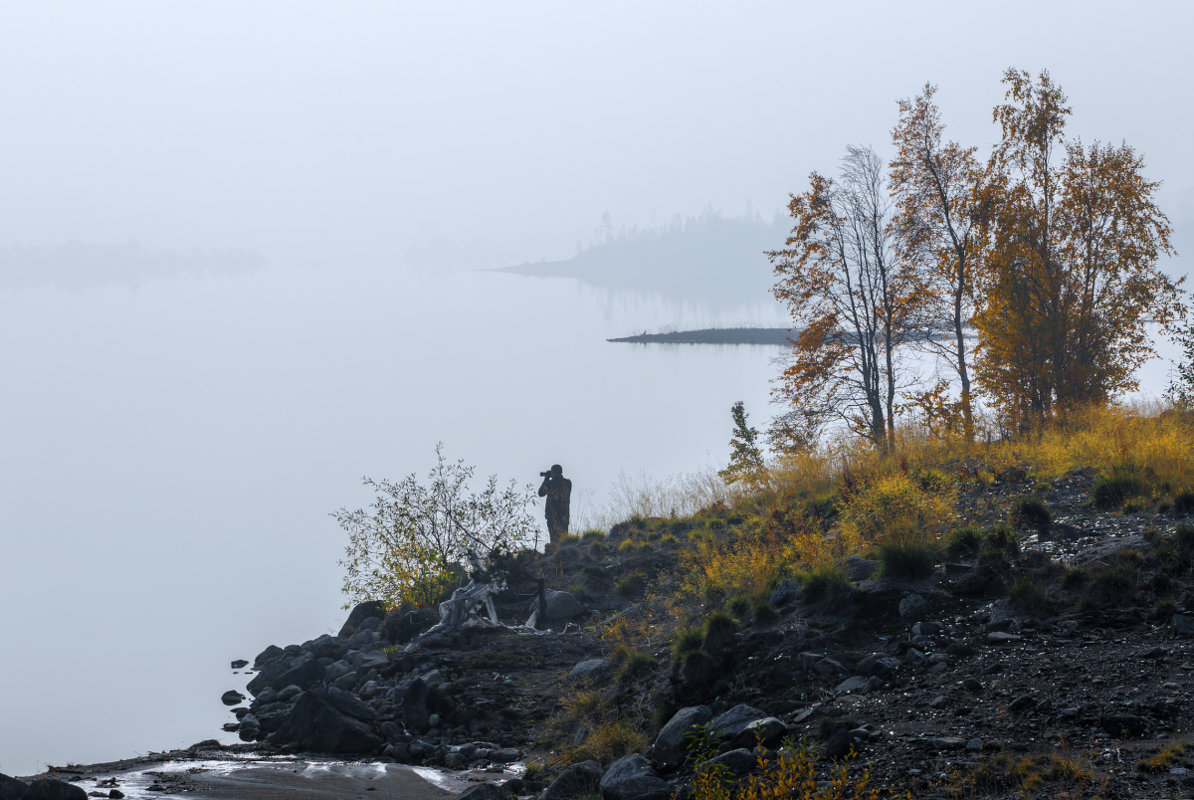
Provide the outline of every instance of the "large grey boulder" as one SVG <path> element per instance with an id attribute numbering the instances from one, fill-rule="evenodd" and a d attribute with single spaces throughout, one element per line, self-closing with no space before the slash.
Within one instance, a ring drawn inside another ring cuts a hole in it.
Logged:
<path id="1" fill-rule="evenodd" d="M 638 753 L 621 758 L 612 764 L 600 781 L 599 787 L 604 800 L 664 800 L 672 795 L 671 787 L 656 774 L 647 759 Z"/>
<path id="2" fill-rule="evenodd" d="M 547 615 L 550 620 L 566 620 L 579 616 L 585 612 L 585 607 L 573 594 L 563 591 L 547 590 L 545 594 Z"/>
<path id="3" fill-rule="evenodd" d="M 782 606 L 792 602 L 799 598 L 801 588 L 799 583 L 789 578 L 785 578 L 778 583 L 772 592 L 769 598 L 769 604 L 773 606 Z"/>
<path id="4" fill-rule="evenodd" d="M 712 719 L 710 726 L 715 731 L 724 739 L 736 737 L 752 722 L 768 717 L 769 715 L 759 709 L 743 704 L 739 704 Z"/>
<path id="5" fill-rule="evenodd" d="M 910 618 L 920 622 L 920 617 L 924 614 L 928 607 L 928 602 L 920 595 L 915 593 L 911 593 L 901 599 L 898 608 L 898 612 L 901 617 L 906 619 Z"/>
<path id="6" fill-rule="evenodd" d="M 367 619 L 376 619 L 380 622 L 386 615 L 386 604 L 382 601 L 367 601 L 359 604 L 353 608 L 337 635 L 338 638 L 352 635 Z"/>
<path id="7" fill-rule="evenodd" d="M 652 756 L 656 762 L 669 766 L 682 764 L 687 754 L 688 744 L 687 735 L 694 726 L 708 723 L 713 717 L 710 706 L 700 705 L 680 709 L 661 729 L 653 745 Z"/>
<path id="8" fill-rule="evenodd" d="M 589 760 L 570 765 L 548 786 L 541 796 L 539 800 L 575 800 L 595 794 L 598 790 L 603 774 L 600 766 L 596 761 Z"/>
<path id="9" fill-rule="evenodd" d="M 426 730 L 429 724 L 430 716 L 428 705 L 430 690 L 426 683 L 420 678 L 416 678 L 410 684 L 403 695 L 402 704 L 403 717 L 407 727 L 412 730 L 421 732 Z"/>
<path id="10" fill-rule="evenodd" d="M 705 765 L 722 765 L 734 775 L 744 775 L 752 771 L 757 763 L 757 756 L 752 750 L 745 748 L 737 748 L 721 754 L 708 761 Z"/>
<path id="11" fill-rule="evenodd" d="M 754 749 L 761 743 L 764 747 L 776 744 L 787 734 L 787 726 L 776 717 L 770 716 L 755 720 L 747 724 L 744 728 L 734 739 L 734 745 L 741 748 Z"/>
<path id="12" fill-rule="evenodd" d="M 595 679 L 601 677 L 610 671 L 612 664 L 607 658 L 596 658 L 580 662 L 574 666 L 564 679 L 569 682 L 578 682 Z"/>
<path id="13" fill-rule="evenodd" d="M 873 576 L 877 570 L 879 565 L 879 561 L 863 558 L 857 555 L 853 555 L 846 558 L 843 565 L 843 570 L 852 581 L 859 582 L 867 579 Z"/>
<path id="14" fill-rule="evenodd" d="M 323 689 L 315 689 L 306 692 L 299 698 L 289 716 L 277 731 L 269 737 L 271 741 L 279 745 L 296 744 L 303 750 L 325 753 L 370 754 L 380 751 L 383 740 L 375 734 L 368 723 L 349 714 L 343 709 L 350 708 L 355 710 L 355 706 L 342 696 L 331 698 L 328 691 Z"/>

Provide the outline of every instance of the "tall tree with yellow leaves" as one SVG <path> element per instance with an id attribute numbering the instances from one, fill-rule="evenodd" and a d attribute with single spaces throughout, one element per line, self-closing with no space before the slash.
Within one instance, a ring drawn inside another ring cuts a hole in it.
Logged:
<path id="1" fill-rule="evenodd" d="M 899 121 L 892 134 L 897 153 L 890 165 L 890 185 L 898 207 L 893 222 L 901 254 L 923 270 L 926 282 L 932 287 L 936 307 L 934 314 L 950 335 L 944 340 L 933 334 L 925 338 L 924 345 L 938 356 L 957 378 L 960 396 L 953 413 L 939 415 L 960 419 L 962 432 L 968 441 L 974 439 L 975 427 L 969 362 L 968 331 L 973 311 L 974 265 L 980 260 L 983 243 L 981 220 L 988 206 L 982 193 L 983 171 L 974 147 L 964 148 L 952 141 L 945 141 L 940 110 L 933 100 L 937 87 L 927 83 L 921 93 L 912 100 L 899 100 Z M 945 387 L 942 381 L 936 388 L 922 394 L 918 400 L 929 409 L 944 404 Z"/>
<path id="2" fill-rule="evenodd" d="M 1100 403 L 1136 386 L 1134 368 L 1153 352 L 1145 327 L 1151 319 L 1167 327 L 1183 309 L 1179 285 L 1156 266 L 1160 255 L 1171 253 L 1168 221 L 1153 199 L 1159 184 L 1143 177 L 1143 160 L 1127 145 L 1084 144 L 1063 138 L 1069 109 L 1064 94 L 1045 71 L 1034 82 L 1027 72 L 1009 69 L 1004 76 L 1006 102 L 993 110 L 1003 136 L 989 163 L 985 190 L 990 216 L 984 216 L 989 243 L 977 275 L 978 291 L 974 320 L 981 337 L 975 365 L 977 383 L 1011 421 L 1021 425 L 1039 422 L 1083 404 Z"/>
<path id="3" fill-rule="evenodd" d="M 836 181 L 812 172 L 808 191 L 791 197 L 789 211 L 795 223 L 784 249 L 769 252 L 777 280 L 772 293 L 789 309 L 793 322 L 793 346 L 772 394 L 791 409 L 777 420 L 786 430 L 815 431 L 828 420 L 838 419 L 885 451 L 893 442 L 897 392 L 903 384 L 898 355 L 902 346 L 921 333 L 924 321 L 920 316 L 927 288 L 909 261 L 899 257 L 893 241 L 890 222 L 893 212 L 885 184 L 883 161 L 869 148 L 850 147 L 842 161 L 841 177 Z"/>

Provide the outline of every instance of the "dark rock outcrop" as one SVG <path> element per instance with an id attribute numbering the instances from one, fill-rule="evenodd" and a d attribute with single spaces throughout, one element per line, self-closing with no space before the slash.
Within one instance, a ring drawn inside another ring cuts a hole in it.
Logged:
<path id="1" fill-rule="evenodd" d="M 86 800 L 87 794 L 85 790 L 72 784 L 54 778 L 42 778 L 31 781 L 21 800 Z"/>
<path id="2" fill-rule="evenodd" d="M 573 764 L 566 768 L 547 788 L 541 796 L 539 800 L 575 800 L 592 795 L 598 792 L 603 773 L 597 762 L 589 760 Z"/>
<path id="3" fill-rule="evenodd" d="M 276 732 L 270 735 L 270 740 L 279 745 L 293 745 L 307 751 L 343 754 L 373 754 L 381 749 L 383 742 L 366 721 L 350 714 L 345 709 L 358 708 L 342 695 L 333 697 L 330 693 L 337 690 L 314 689 L 303 694 L 296 703 L 293 710 Z"/>
<path id="4" fill-rule="evenodd" d="M 604 800 L 662 800 L 671 796 L 671 787 L 655 773 L 647 759 L 639 754 L 632 754 L 614 762 L 602 778 L 599 785 Z"/>
<path id="5" fill-rule="evenodd" d="M 28 787 L 26 783 L 10 776 L 0 773 L 0 800 L 20 800 L 24 795 Z"/>
<path id="6" fill-rule="evenodd" d="M 676 712 L 660 731 L 655 740 L 652 751 L 652 757 L 661 764 L 668 766 L 674 766 L 683 762 L 687 754 L 688 744 L 687 736 L 694 726 L 708 723 L 712 718 L 712 710 L 707 706 L 702 705 L 683 708 Z"/>
<path id="7" fill-rule="evenodd" d="M 367 619 L 383 619 L 386 615 L 386 604 L 382 601 L 367 601 L 359 604 L 354 607 L 338 633 L 336 637 L 341 638 L 352 636 Z"/>

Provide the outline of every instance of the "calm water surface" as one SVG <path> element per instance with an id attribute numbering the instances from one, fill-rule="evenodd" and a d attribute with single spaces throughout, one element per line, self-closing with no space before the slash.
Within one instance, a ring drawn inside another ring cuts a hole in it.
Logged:
<path id="1" fill-rule="evenodd" d="M 142 284 L 78 291 L 43 289 L 0 293 L 0 430 L 4 576 L 0 583 L 0 629 L 5 641 L 0 669 L 0 771 L 27 775 L 50 763 L 103 761 L 218 737 L 230 716 L 217 699 L 240 678 L 229 675 L 229 661 L 337 629 L 343 618 L 339 559 L 345 538 L 328 512 L 369 502 L 360 476 L 395 477 L 430 467 L 435 443 L 487 473 L 529 481 L 557 461 L 574 481 L 578 511 L 599 509 L 621 474 L 664 476 L 725 464 L 732 402 L 742 399 L 762 427 L 774 352 L 766 348 L 660 348 L 607 344 L 605 338 L 659 327 L 783 322 L 775 307 L 709 311 L 648 296 L 599 292 L 573 281 L 470 272 L 419 272 L 383 265 L 272 265 L 254 274 L 218 277 L 180 276 Z"/>

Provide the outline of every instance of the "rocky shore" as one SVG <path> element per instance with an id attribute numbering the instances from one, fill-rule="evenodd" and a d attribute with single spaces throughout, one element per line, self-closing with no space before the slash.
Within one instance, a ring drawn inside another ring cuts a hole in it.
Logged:
<path id="1" fill-rule="evenodd" d="M 682 648 L 666 628 L 668 588 L 688 520 L 631 520 L 602 535 L 574 540 L 521 564 L 523 574 L 544 576 L 551 587 L 545 628 L 525 628 L 529 600 L 510 590 L 498 596 L 499 626 L 477 624 L 442 634 L 424 635 L 436 618 L 421 612 L 392 612 L 373 602 L 355 607 L 339 632 L 285 647 L 270 645 L 253 659 L 247 698 L 232 690 L 223 697 L 236 719 L 228 724 L 256 757 L 310 761 L 312 753 L 371 766 L 374 798 L 400 764 L 459 775 L 456 783 L 424 789 L 487 798 L 646 800 L 691 794 L 695 773 L 713 765 L 732 782 L 778 765 L 801 741 L 813 743 L 821 782 L 839 762 L 885 795 L 919 797 L 1185 797 L 1194 795 L 1194 527 L 1190 508 L 1104 510 L 1091 503 L 1092 474 L 1078 470 L 1043 486 L 1013 472 L 967 490 L 959 502 L 979 535 L 957 538 L 922 575 L 880 575 L 879 563 L 856 557 L 846 561 L 844 585 L 780 582 L 764 605 L 718 616 Z M 1008 515 L 1024 495 L 1032 494 L 1049 513 Z M 194 779 L 179 796 L 251 796 L 210 793 Z M 690 736 L 698 724 L 705 731 L 703 749 L 693 747 Z M 648 620 L 627 634 L 624 622 Z M 196 760 L 218 758 L 200 748 Z"/>

